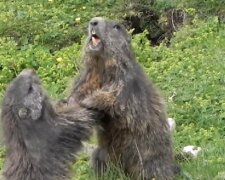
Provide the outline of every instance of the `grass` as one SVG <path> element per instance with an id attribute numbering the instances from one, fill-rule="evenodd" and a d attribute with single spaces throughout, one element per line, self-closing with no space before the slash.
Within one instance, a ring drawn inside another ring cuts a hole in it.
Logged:
<path id="1" fill-rule="evenodd" d="M 202 20 L 197 17 L 192 20 L 191 25 L 186 25 L 176 32 L 171 40 L 169 45 L 162 43 L 160 46 L 152 47 L 146 37 L 146 32 L 133 36 L 133 47 L 138 61 L 143 67 L 147 75 L 159 88 L 166 101 L 168 108 L 168 115 L 176 120 L 176 130 L 173 137 L 175 153 L 179 153 L 184 146 L 189 145 L 193 145 L 201 147 L 202 151 L 196 159 L 179 163 L 182 168 L 182 175 L 176 179 L 211 180 L 220 175 L 217 179 L 225 179 L 225 160 L 224 156 L 225 138 L 225 25 L 218 22 L 218 17 L 209 17 L 208 19 Z M 33 67 L 37 70 L 49 93 L 55 97 L 61 97 L 68 81 L 76 74 L 82 47 L 79 43 L 72 39 L 62 47 L 63 42 L 75 34 L 81 39 L 80 33 L 84 34 L 84 30 L 80 29 L 74 33 L 74 28 L 80 27 L 79 23 L 83 29 L 86 20 L 89 19 L 93 10 L 92 6 L 81 1 L 75 3 L 70 0 L 71 7 L 65 4 L 61 4 L 60 1 L 49 1 L 43 6 L 39 3 L 34 3 L 33 11 L 30 11 L 30 5 L 26 6 L 24 2 L 11 3 L 1 2 L 0 7 L 2 14 L 0 17 L 0 24 L 8 22 L 7 26 L 0 27 L 0 95 L 3 94 L 7 83 L 19 72 L 26 67 Z M 89 158 L 85 155 L 81 155 L 72 167 L 73 179 L 82 180 L 95 179 L 94 174 L 89 162 Z M 117 167 L 111 167 L 104 176 L 97 178 L 103 180 L 126 180 L 128 179 Z M 17 42 L 15 38 L 9 38 L 7 27 L 11 30 L 18 29 L 19 34 L 21 39 Z M 3 164 L 5 151 L 3 147 L 0 152 L 0 168 Z M 107 1 L 106 12 L 113 7 L 113 1 Z M 21 16 L 17 16 L 14 5 L 20 10 L 23 10 Z M 55 26 L 40 26 L 43 28 L 37 28 L 44 23 L 50 23 Z M 99 1 L 97 4 L 100 10 L 104 5 Z M 49 13 L 50 20 L 46 21 L 45 15 Z M 29 20 L 36 19 L 33 27 Z M 31 13 L 31 15 L 22 17 L 23 13 Z M 81 17 L 81 22 L 75 22 L 77 17 Z M 99 14 L 96 10 L 95 14 L 100 15 L 107 16 L 107 14 Z M 25 21 L 24 28 L 19 25 Z M 114 17 L 113 13 L 109 13 L 109 17 Z M 20 20 L 13 21 L 14 16 Z M 39 16 L 39 10 L 43 13 Z M 29 31 L 29 37 L 25 32 Z M 55 43 L 60 47 L 54 47 Z M 95 2 L 90 1 L 89 3 L 95 4 Z M 90 142 L 94 143 L 97 141 L 93 140 Z M 54 41 L 49 41 L 54 37 Z M 50 52 L 53 48 L 54 53 Z M 54 12 L 50 9 L 54 8 Z M 36 34 L 32 34 L 33 30 Z M 28 38 L 29 42 L 25 39 Z"/>
<path id="2" fill-rule="evenodd" d="M 195 24 L 191 26 L 186 26 L 176 33 L 168 48 L 164 43 L 158 47 L 153 47 L 149 48 L 148 42 L 142 40 L 145 39 L 145 33 L 137 35 L 133 39 L 133 46 L 136 53 L 137 59 L 142 65 L 148 75 L 160 89 L 167 102 L 168 108 L 168 114 L 176 120 L 176 131 L 174 134 L 174 145 L 175 153 L 181 152 L 182 148 L 187 145 L 192 145 L 201 147 L 202 151 L 196 159 L 178 163 L 182 166 L 182 175 L 176 178 L 181 179 L 206 180 L 215 178 L 220 173 L 225 171 L 224 149 L 225 145 L 225 112 L 225 48 L 225 32 L 224 27 L 220 27 L 216 18 L 212 18 L 207 21 L 198 21 L 197 19 Z M 92 179 L 92 172 L 89 171 L 90 166 L 88 161 L 83 159 L 75 164 L 74 169 L 78 169 L 76 178 L 81 180 L 83 176 L 87 179 Z M 110 179 L 113 172 L 113 179 L 123 179 L 123 175 L 119 172 L 114 170 L 106 175 L 106 179 Z M 225 179 L 225 176 L 221 175 L 221 179 Z"/>

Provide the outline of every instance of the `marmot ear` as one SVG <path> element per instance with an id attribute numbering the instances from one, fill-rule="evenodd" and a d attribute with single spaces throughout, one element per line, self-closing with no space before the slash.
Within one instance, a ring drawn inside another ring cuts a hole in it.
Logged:
<path id="1" fill-rule="evenodd" d="M 127 38 L 126 39 L 127 43 L 130 44 L 131 44 L 131 39 L 132 33 L 134 29 L 130 29 L 132 30 L 128 31 L 128 26 L 123 22 L 121 22 L 121 25 L 126 33 Z"/>
<path id="2" fill-rule="evenodd" d="M 129 36 L 128 35 L 127 40 L 128 44 L 131 44 L 131 37 Z"/>
<path id="3" fill-rule="evenodd" d="M 23 107 L 19 109 L 18 112 L 18 116 L 22 119 L 24 119 L 28 117 L 28 109 L 24 107 Z"/>

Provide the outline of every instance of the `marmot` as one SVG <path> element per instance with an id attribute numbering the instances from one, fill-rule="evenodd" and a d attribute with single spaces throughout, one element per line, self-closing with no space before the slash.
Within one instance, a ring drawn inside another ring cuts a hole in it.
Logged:
<path id="1" fill-rule="evenodd" d="M 91 134 L 95 121 L 98 116 L 97 112 L 83 108 L 76 108 L 67 106 L 58 113 L 54 110 L 47 96 L 41 88 L 41 84 L 39 79 L 33 70 L 24 70 L 11 83 L 5 93 L 2 108 L 2 117 L 3 127 L 7 152 L 3 176 L 5 180 L 65 180 L 69 178 L 69 168 L 72 162 L 75 158 L 74 155 L 82 146 L 82 140 L 86 140 Z"/>
<path id="2" fill-rule="evenodd" d="M 68 104 L 80 103 L 86 107 L 96 109 L 104 112 L 105 116 L 100 123 L 102 128 L 97 129 L 98 147 L 93 153 L 92 160 L 95 170 L 99 173 L 104 169 L 109 162 L 119 163 L 126 172 L 135 179 L 150 179 L 155 178 L 158 180 L 170 180 L 174 177 L 176 167 L 173 156 L 170 130 L 167 121 L 166 111 L 164 107 L 164 103 L 158 91 L 144 73 L 142 69 L 135 59 L 131 46 L 131 40 L 125 28 L 120 24 L 116 22 L 98 17 L 94 17 L 89 24 L 89 36 L 85 47 L 83 60 L 85 64 L 83 71 L 75 82 L 74 87 L 68 99 Z"/>

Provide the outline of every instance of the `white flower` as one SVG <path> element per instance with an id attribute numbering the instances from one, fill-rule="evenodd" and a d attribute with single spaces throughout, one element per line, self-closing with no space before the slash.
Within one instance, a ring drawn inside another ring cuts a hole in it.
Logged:
<path id="1" fill-rule="evenodd" d="M 80 22 L 81 18 L 79 17 L 75 19 L 76 22 Z"/>
<path id="2" fill-rule="evenodd" d="M 197 157 L 197 156 L 201 151 L 202 150 L 201 147 L 197 147 L 192 145 L 187 145 L 189 146 L 185 146 L 182 151 L 185 153 L 192 155 L 193 157 Z"/>
<path id="3" fill-rule="evenodd" d="M 169 125 L 170 131 L 173 132 L 175 130 L 176 124 L 175 120 L 171 118 L 168 118 L 167 121 Z"/>

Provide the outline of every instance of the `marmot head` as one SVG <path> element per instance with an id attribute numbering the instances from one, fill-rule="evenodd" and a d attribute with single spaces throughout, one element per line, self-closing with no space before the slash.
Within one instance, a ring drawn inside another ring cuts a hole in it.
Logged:
<path id="1" fill-rule="evenodd" d="M 91 19 L 89 23 L 89 35 L 88 37 L 85 51 L 91 56 L 102 56 L 110 58 L 114 58 L 115 55 L 129 55 L 130 51 L 130 43 L 131 41 L 129 36 L 126 30 L 123 25 L 114 21 L 104 19 L 100 17 L 94 17 L 96 18 Z"/>
<path id="2" fill-rule="evenodd" d="M 5 98 L 3 101 L 3 111 L 5 110 L 10 111 L 15 118 L 16 120 L 25 122 L 26 120 L 26 123 L 31 123 L 31 121 L 34 121 L 39 119 L 43 113 L 45 98 L 47 98 L 45 94 L 43 94 L 39 78 L 37 76 L 34 71 L 30 69 L 26 69 L 21 72 L 11 83 L 6 91 Z"/>

